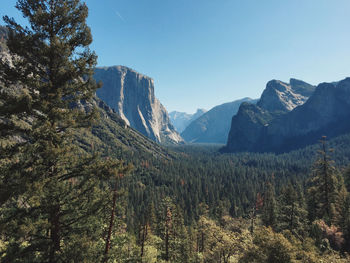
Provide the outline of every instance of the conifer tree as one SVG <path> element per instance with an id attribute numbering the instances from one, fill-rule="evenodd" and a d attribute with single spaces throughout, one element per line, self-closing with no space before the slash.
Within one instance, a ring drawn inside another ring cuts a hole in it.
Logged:
<path id="1" fill-rule="evenodd" d="M 96 112 L 92 99 L 97 87 L 92 76 L 97 57 L 88 47 L 92 40 L 90 29 L 85 23 L 88 13 L 87 6 L 78 0 L 18 0 L 16 7 L 28 21 L 29 27 L 24 27 L 5 15 L 4 19 L 10 32 L 7 44 L 11 58 L 0 62 L 1 97 L 4 103 L 0 103 L 0 112 L 7 126 L 1 134 L 1 145 L 1 171 L 0 192 L 1 215 L 0 222 L 7 244 L 2 262 L 69 262 L 99 261 L 103 252 L 98 243 L 101 238 L 102 224 L 105 220 L 98 216 L 104 201 L 103 181 L 107 181 L 111 175 L 116 175 L 125 168 L 122 163 L 113 159 L 105 160 L 100 158 L 95 154 L 86 153 L 74 145 L 74 136 L 82 129 L 89 128 L 96 119 Z"/>
<path id="2" fill-rule="evenodd" d="M 286 230 L 286 229 L 290 231 L 294 234 L 298 236 L 303 236 L 305 228 L 306 223 L 305 221 L 307 213 L 305 209 L 303 198 L 300 193 L 298 193 L 294 187 L 289 183 L 288 186 L 283 188 L 280 195 L 279 200 L 279 211 L 277 220 L 278 230 Z"/>
<path id="3" fill-rule="evenodd" d="M 178 206 L 174 205 L 173 201 L 168 197 L 163 199 L 159 208 L 157 228 L 157 232 L 158 236 L 162 239 L 160 246 L 161 254 L 161 258 L 167 262 L 187 262 L 189 259 L 190 250 L 189 252 L 189 239 L 186 227 L 184 226 L 184 222 L 181 210 Z"/>
<path id="4" fill-rule="evenodd" d="M 275 189 L 273 184 L 269 182 L 267 184 L 266 182 L 265 190 L 263 198 L 263 202 L 261 218 L 262 222 L 265 226 L 270 226 L 274 228 L 276 224 L 277 214 L 275 194 Z"/>
<path id="5" fill-rule="evenodd" d="M 350 166 L 346 168 L 344 172 L 344 181 L 347 191 L 350 192 Z"/>
<path id="6" fill-rule="evenodd" d="M 319 156 L 317 160 L 314 165 L 312 175 L 309 181 L 308 196 L 308 204 L 309 218 L 311 222 L 317 219 L 323 219 L 329 225 L 334 222 L 335 210 L 335 204 L 337 193 L 337 186 L 338 182 L 336 175 L 337 172 L 329 155 L 329 151 L 326 144 L 326 137 L 324 136 L 321 141 L 321 148 L 319 151 Z"/>

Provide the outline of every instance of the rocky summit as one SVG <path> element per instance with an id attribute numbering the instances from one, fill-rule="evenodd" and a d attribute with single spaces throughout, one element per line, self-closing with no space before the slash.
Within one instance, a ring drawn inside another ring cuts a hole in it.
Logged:
<path id="1" fill-rule="evenodd" d="M 155 141 L 161 143 L 178 143 L 182 141 L 181 137 L 176 131 L 171 123 L 167 112 L 165 108 L 155 96 L 154 91 L 154 82 L 151 78 L 141 74 L 127 67 L 121 66 L 114 66 L 112 67 L 106 67 L 96 68 L 94 76 L 97 82 L 102 82 L 102 86 L 97 92 L 97 96 L 107 103 L 110 107 L 114 109 L 128 125 Z"/>
<path id="2" fill-rule="evenodd" d="M 260 99 L 256 105 L 265 110 L 272 111 L 280 111 L 287 112 L 292 110 L 296 107 L 302 105 L 308 99 L 315 89 L 314 86 L 300 80 L 292 79 L 287 83 L 277 80 L 272 80 L 267 83 L 266 88 L 263 92 Z"/>

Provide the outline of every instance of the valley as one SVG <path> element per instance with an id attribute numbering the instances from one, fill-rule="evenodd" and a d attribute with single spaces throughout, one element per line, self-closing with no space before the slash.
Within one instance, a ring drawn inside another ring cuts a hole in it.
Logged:
<path id="1" fill-rule="evenodd" d="M 156 94 L 163 86 L 165 77 L 159 81 L 128 66 L 97 66 L 97 54 L 88 48 L 93 42 L 93 33 L 88 25 L 88 4 L 78 0 L 20 0 L 15 6 L 29 25 L 17 24 L 16 20 L 5 16 L 4 25 L 0 25 L 0 262 L 38 262 L 63 263 L 67 262 L 138 263 L 336 263 L 350 262 L 350 77 L 314 85 L 292 77 L 288 82 L 274 79 L 259 87 L 259 98 L 225 96 L 226 102 L 204 109 L 193 95 L 191 108 L 198 108 L 194 113 L 186 113 L 181 107 L 169 113 Z M 237 80 L 239 69 L 234 67 L 221 71 L 211 67 L 211 74 L 198 79 L 199 86 L 208 84 L 212 90 L 220 87 L 218 80 L 231 69 Z M 152 18 L 134 24 L 114 10 L 117 19 L 136 37 L 137 27 L 148 23 Z M 141 43 L 130 41 L 130 58 L 141 56 L 133 49 Z M 196 75 L 197 69 L 182 75 L 174 74 L 179 81 Z M 151 58 L 163 67 L 167 67 L 166 58 Z M 189 97 L 189 92 L 178 97 L 179 105 Z M 218 90 L 211 98 L 216 102 L 221 95 Z M 199 89 L 212 95 L 211 90 Z"/>

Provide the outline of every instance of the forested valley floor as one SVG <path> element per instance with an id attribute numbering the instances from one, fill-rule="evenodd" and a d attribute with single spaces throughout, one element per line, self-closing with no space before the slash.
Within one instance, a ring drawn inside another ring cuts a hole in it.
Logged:
<path id="1" fill-rule="evenodd" d="M 176 153 L 172 159 L 155 159 L 148 156 L 130 156 L 126 159 L 133 160 L 134 170 L 120 181 L 118 200 L 119 235 L 115 237 L 119 242 L 114 251 L 121 253 L 118 257 L 134 258 L 135 262 L 223 262 L 348 262 L 350 216 L 349 209 L 350 171 L 348 167 L 350 152 L 347 146 L 350 142 L 350 135 L 344 135 L 326 142 L 324 137 L 319 144 L 300 150 L 279 155 L 250 153 L 232 154 L 219 154 L 220 146 L 200 145 L 188 145 L 169 148 Z M 129 241 L 122 242 L 123 238 Z"/>
<path id="2" fill-rule="evenodd" d="M 88 9 L 84 2 L 77 0 L 18 0 L 16 6 L 29 25 L 23 26 L 7 16 L 3 17 L 6 27 L 0 27 L 0 248 L 0 263 L 123 262 L 159 263 L 163 262 L 202 263 L 254 262 L 259 263 L 317 262 L 349 262 L 350 242 L 350 133 L 328 140 L 324 136 L 318 145 L 279 155 L 251 153 L 228 154 L 220 153 L 221 146 L 199 145 L 185 145 L 166 148 L 150 140 L 126 125 L 120 117 L 95 96 L 98 85 L 93 78 L 98 56 L 88 48 L 92 41 L 91 31 L 87 25 Z"/>

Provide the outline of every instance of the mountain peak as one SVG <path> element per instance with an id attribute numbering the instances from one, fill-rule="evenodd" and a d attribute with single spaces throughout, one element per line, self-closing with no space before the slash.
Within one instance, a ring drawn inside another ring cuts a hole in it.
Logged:
<path id="1" fill-rule="evenodd" d="M 97 81 L 102 81 L 103 85 L 101 89 L 97 90 L 97 96 L 103 100 L 119 114 L 126 123 L 154 141 L 164 143 L 177 143 L 183 141 L 170 122 L 168 114 L 165 108 L 154 95 L 154 83 L 153 79 L 125 66 L 113 66 L 111 67 L 102 67 L 96 68 L 94 76 Z"/>
<path id="2" fill-rule="evenodd" d="M 272 80 L 268 82 L 264 91 L 257 105 L 265 110 L 287 112 L 292 110 L 296 107 L 304 104 L 309 97 L 312 93 L 314 91 L 315 87 L 305 82 L 295 79 L 290 79 L 290 83 L 286 83 L 279 80 Z"/>

